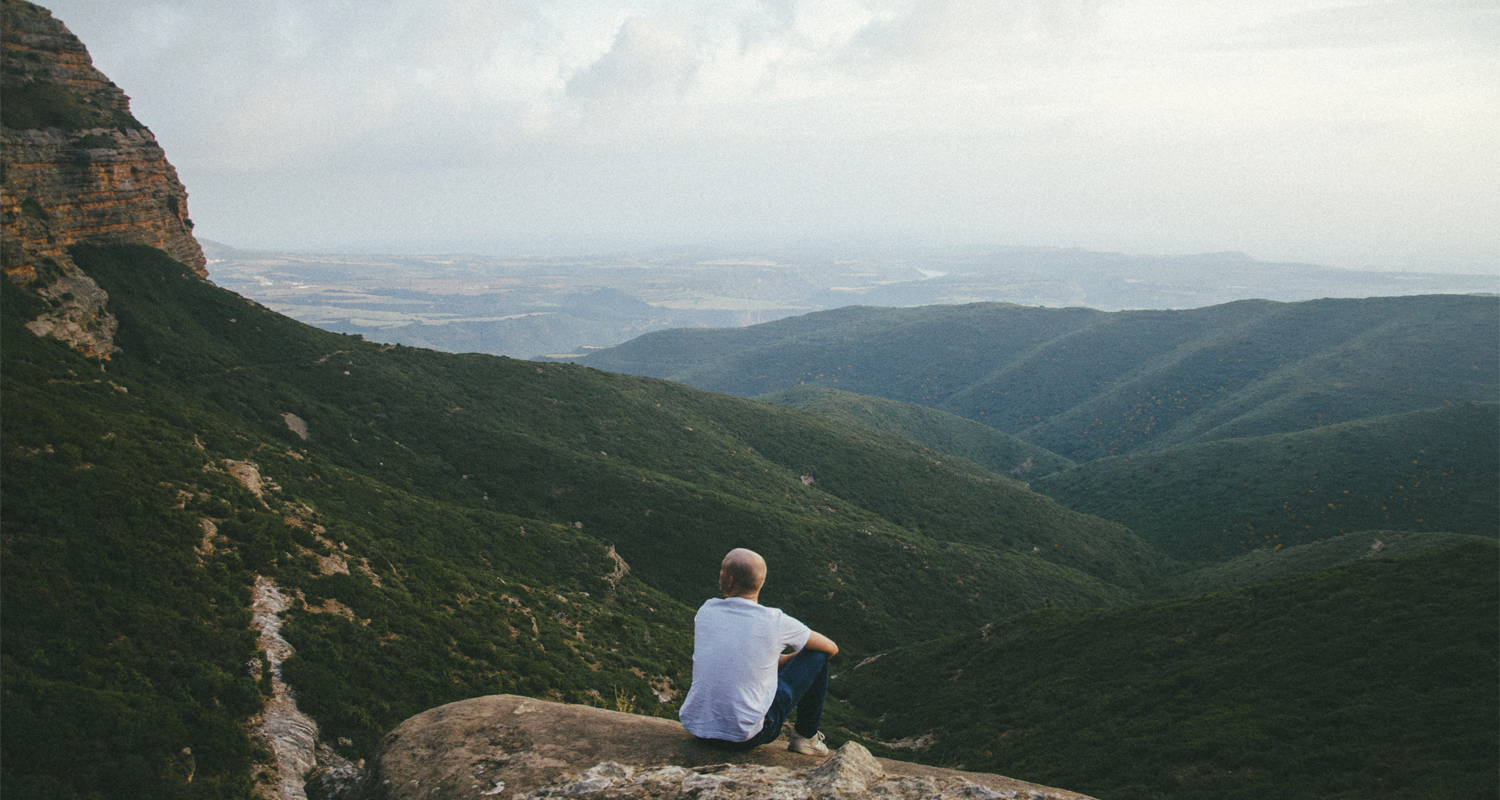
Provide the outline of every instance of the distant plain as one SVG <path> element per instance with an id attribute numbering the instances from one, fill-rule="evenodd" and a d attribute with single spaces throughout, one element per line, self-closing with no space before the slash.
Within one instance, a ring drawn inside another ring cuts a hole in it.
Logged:
<path id="1" fill-rule="evenodd" d="M 725 252 L 684 248 L 586 255 L 365 255 L 252 251 L 204 241 L 212 281 L 283 314 L 330 331 L 361 334 L 372 340 L 457 352 L 477 352 L 521 358 L 576 356 L 667 327 L 738 327 L 847 305 L 890 306 L 1000 302 L 1049 307 L 1087 307 L 1102 310 L 1195 308 L 1252 298 L 1290 302 L 1321 298 L 1500 292 L 1500 276 L 1351 270 L 1313 265 L 1261 262 L 1238 252 L 1184 256 L 1139 256 L 1061 248 L 874 249 L 867 247 L 808 246 Z"/>

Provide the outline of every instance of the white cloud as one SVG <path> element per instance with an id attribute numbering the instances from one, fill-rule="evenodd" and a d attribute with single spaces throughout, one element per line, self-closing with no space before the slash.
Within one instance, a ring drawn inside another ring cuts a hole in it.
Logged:
<path id="1" fill-rule="evenodd" d="M 587 67 L 577 72 L 567 82 L 567 93 L 575 97 L 629 102 L 640 97 L 681 97 L 690 88 L 701 58 L 689 33 L 683 25 L 671 19 L 652 19 L 632 16 L 621 25 L 611 49 Z"/>
<path id="2" fill-rule="evenodd" d="M 1139 250 L 1245 250 L 1268 257 L 1390 265 L 1426 251 L 1455 263 L 1490 264 L 1500 248 L 1500 225 L 1473 209 L 1500 206 L 1500 84 L 1500 12 L 1489 2 L 1352 2 L 1348 0 L 1245 0 L 1227 5 L 1181 0 L 654 0 L 377 0 L 306 3 L 289 0 L 61 0 L 49 6 L 87 43 L 102 68 L 134 97 L 137 115 L 157 132 L 192 192 L 194 214 L 206 235 L 264 243 L 384 236 L 502 238 L 536 231 L 681 235 L 890 232 Z M 394 207 L 443 209 L 417 222 L 390 219 Z M 275 202 L 295 212 L 268 221 Z"/>

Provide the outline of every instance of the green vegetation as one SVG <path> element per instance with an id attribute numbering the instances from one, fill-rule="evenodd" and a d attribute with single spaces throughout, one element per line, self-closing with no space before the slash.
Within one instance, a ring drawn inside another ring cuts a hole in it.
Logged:
<path id="1" fill-rule="evenodd" d="M 852 656 L 1030 609 L 1130 602 L 1165 575 L 1163 557 L 1120 526 L 1074 513 L 962 459 L 947 459 L 893 434 L 773 405 L 579 367 L 386 347 L 309 328 L 214 287 L 151 248 L 77 246 L 73 260 L 108 292 L 121 352 L 102 365 L 20 327 L 43 310 L 42 301 L 6 282 L 3 286 L 3 407 L 0 676 L 8 722 L 0 736 L 4 787 L 26 795 L 243 797 L 256 751 L 243 726 L 269 688 L 245 667 L 258 654 L 247 611 L 255 575 L 270 576 L 293 601 L 283 633 L 298 652 L 283 668 L 303 707 L 348 757 L 367 756 L 381 734 L 420 709 L 477 694 L 509 692 L 671 715 L 688 681 L 691 609 L 714 591 L 714 564 L 733 545 L 753 546 L 769 558 L 774 574 L 765 599 L 836 635 Z M 251 463 L 261 477 L 259 496 L 231 471 Z M 287 413 L 306 422 L 306 440 L 289 427 Z M 623 578 L 609 546 L 630 566 Z"/>
<path id="2" fill-rule="evenodd" d="M 1111 609 L 1036 612 L 999 620 L 983 629 L 897 650 L 840 675 L 833 686 L 855 711 L 844 718 L 879 719 L 878 730 L 859 730 L 872 743 L 932 734 L 935 743 L 915 755 L 924 762 L 991 771 L 1110 798 L 1376 798 L 1493 796 L 1500 781 L 1495 754 L 1500 747 L 1499 591 L 1495 542 L 1470 540 L 1451 547 L 1398 558 L 1372 559 L 1248 588 Z"/>
<path id="3" fill-rule="evenodd" d="M 1470 541 L 1487 541 L 1486 537 L 1444 533 L 1424 533 L 1385 530 L 1353 533 L 1309 544 L 1280 548 L 1258 549 L 1225 561 L 1198 565 L 1167 580 L 1162 587 L 1166 595 L 1184 595 L 1204 593 L 1274 581 L 1298 573 L 1312 572 L 1369 558 L 1387 558 L 1452 548 Z"/>
<path id="4" fill-rule="evenodd" d="M 3 393 L 0 687 L 9 722 L 0 733 L 5 787 L 30 795 L 244 797 L 257 752 L 244 727 L 269 688 L 245 666 L 258 656 L 247 610 L 255 575 L 270 576 L 294 602 L 283 633 L 298 651 L 283 668 L 303 707 L 348 757 L 367 756 L 382 734 L 416 711 L 463 697 L 506 691 L 671 716 L 688 680 L 691 609 L 713 592 L 713 565 L 730 546 L 749 545 L 768 555 L 773 573 L 764 598 L 838 637 L 848 657 L 829 720 L 886 741 L 947 726 L 925 757 L 1101 793 L 1190 796 L 1225 771 L 1264 789 L 1328 766 L 1327 793 L 1368 789 L 1340 765 L 1369 766 L 1345 746 L 1343 724 L 1389 732 L 1367 698 L 1328 688 L 1349 678 L 1314 641 L 1360 649 L 1366 620 L 1385 636 L 1373 686 L 1400 694 L 1403 750 L 1373 749 L 1386 786 L 1431 778 L 1430 747 L 1449 748 L 1453 770 L 1475 775 L 1472 754 L 1431 728 L 1445 718 L 1466 733 L 1487 695 L 1463 682 L 1444 695 L 1384 674 L 1386 660 L 1428 665 L 1427 650 L 1469 664 L 1472 618 L 1431 623 L 1446 594 L 1474 589 L 1464 570 L 1494 553 L 1490 544 L 1444 549 L 1395 534 L 1388 547 L 1423 552 L 1409 559 L 1363 559 L 1343 569 L 1225 595 L 1130 605 L 1155 594 L 1241 584 L 1355 558 L 1374 542 L 1350 537 L 1186 572 L 1120 525 L 1070 511 L 1014 481 L 897 434 L 1012 446 L 921 410 L 821 393 L 788 396 L 843 411 L 821 414 L 580 367 L 388 347 L 309 328 L 207 284 L 149 247 L 78 247 L 73 259 L 109 293 L 122 351 L 103 366 L 20 328 L 43 304 L 5 283 Z M 1291 435 L 1182 448 L 1133 461 L 1275 445 L 1294 464 L 1314 463 L 1317 453 L 1373 471 L 1418 445 L 1423 468 L 1454 473 L 1493 452 L 1492 405 L 1471 404 Z M 1228 696 L 1220 684 L 1260 661 L 1290 671 L 1310 695 L 1243 680 Z M 876 724 L 896 679 L 958 673 L 961 679 L 902 685 L 917 704 Z M 1419 590 L 1440 599 L 1415 604 L 1408 637 L 1391 639 L 1391 605 Z M 961 749 L 943 742 L 989 741 L 1026 723 L 1023 750 Z M 869 654 L 945 635 L 956 636 L 853 668 Z M 253 462 L 263 483 L 259 497 L 230 471 Z M 1443 497 L 1450 516 L 1475 489 L 1462 484 Z M 1115 611 L 1026 613 L 1049 609 L 1111 606 Z M 1187 475 L 1210 474 L 1207 462 L 1184 462 Z M 288 413 L 306 424 L 305 440 L 288 425 Z M 1480 595 L 1465 607 L 1493 616 Z M 1084 474 L 1085 464 L 1042 480 Z M 1266 463 L 1259 449 L 1238 463 Z M 1203 494 L 1200 507 L 1230 502 Z"/>
<path id="5" fill-rule="evenodd" d="M 1187 311 L 1100 312 L 1084 309 L 1042 309 L 994 303 L 898 309 L 853 307 L 732 330 L 672 330 L 653 333 L 579 359 L 592 367 L 674 379 L 700 388 L 752 396 L 810 384 L 919 404 L 970 418 L 1077 461 L 1229 438 L 1272 434 L 1468 401 L 1491 401 L 1500 395 L 1500 307 L 1491 296 L 1429 296 L 1283 303 L 1246 301 Z"/>
<path id="6" fill-rule="evenodd" d="M 5 87 L 5 102 L 0 114 L 0 123 L 10 129 L 36 129 L 55 127 L 70 130 L 99 127 L 105 119 L 98 111 L 79 100 L 77 96 L 66 87 L 46 82 L 32 80 Z"/>
<path id="7" fill-rule="evenodd" d="M 367 757 L 382 734 L 421 709 L 473 695 L 511 692 L 671 716 L 688 682 L 691 609 L 714 591 L 713 564 L 733 545 L 760 549 L 773 568 L 764 598 L 837 637 L 849 658 L 829 720 L 888 740 L 930 731 L 954 700 L 941 692 L 919 698 L 927 716 L 889 717 L 876 700 L 899 675 L 972 675 L 951 684 L 974 709 L 1016 708 L 997 736 L 1029 719 L 1100 720 L 1079 735 L 1099 755 L 1090 762 L 1054 728 L 1026 737 L 1023 751 L 936 749 L 922 756 L 1088 790 L 1167 785 L 1106 759 L 1151 753 L 1165 775 L 1249 774 L 1262 787 L 1350 757 L 1336 735 L 1346 717 L 1373 731 L 1366 699 L 1325 688 L 1348 675 L 1297 648 L 1365 630 L 1346 621 L 1394 614 L 1356 588 L 1309 600 L 1308 628 L 1288 627 L 1290 599 L 1246 605 L 1241 594 L 1132 606 L 1148 596 L 1242 584 L 1358 558 L 1374 541 L 1348 537 L 1187 572 L 1121 525 L 1074 512 L 970 461 L 904 438 L 1046 462 L 1044 454 L 927 411 L 820 391 L 783 396 L 829 410 L 822 414 L 581 367 L 385 346 L 309 328 L 207 284 L 151 248 L 75 246 L 73 259 L 109 293 L 121 353 L 102 365 L 20 327 L 45 308 L 35 296 L 4 283 L 0 543 L 0 698 L 9 717 L 0 738 L 4 787 L 32 796 L 244 797 L 260 754 L 244 728 L 270 687 L 247 666 L 259 657 L 248 608 L 255 576 L 270 576 L 293 601 L 283 633 L 298 651 L 283 668 L 303 707 L 347 757 Z M 1043 483 L 1155 464 L 1161 485 L 1126 472 L 1110 493 L 1164 492 L 1237 472 L 1219 463 L 1265 464 L 1270 447 L 1299 481 L 1303 465 L 1328 463 L 1371 482 L 1415 447 L 1441 492 L 1420 509 L 1484 520 L 1474 463 L 1494 463 L 1493 404 L 1470 404 L 1284 436 L 1222 442 L 1082 465 L 1041 479 Z M 1465 692 L 1474 708 L 1488 697 L 1461 683 L 1441 701 L 1403 700 L 1405 756 L 1377 750 L 1389 786 L 1427 778 L 1428 731 Z M 1418 553 L 1422 577 L 1398 584 L 1371 559 L 1282 588 L 1365 575 L 1390 598 L 1466 589 L 1459 565 L 1451 586 L 1430 587 L 1438 553 Z M 1281 664 L 1319 687 L 1313 694 L 1275 695 L 1252 681 L 1229 707 L 1212 686 L 1258 659 Z M 1417 646 L 1466 660 L 1472 634 L 1420 618 L 1392 653 L 1410 662 Z M 1168 653 L 1207 688 L 1152 677 L 1164 651 L 1130 651 L 1125 640 L 1155 626 L 1197 644 Z M 988 672 L 961 649 L 999 641 L 1026 663 Z M 1107 664 L 1125 678 L 1067 677 L 1064 644 L 1094 671 Z M 1294 769 L 1271 771 L 1285 730 L 1303 743 Z M 887 648 L 951 635 L 914 656 L 893 652 L 857 670 L 852 665 Z M 1392 535 L 1390 551 L 1438 550 L 1444 539 Z M 1178 724 L 1198 710 L 1227 724 L 1223 735 Z M 1198 494 L 1194 506 L 1231 508 L 1243 490 Z M 259 496 L 232 472 L 252 463 L 261 479 Z M 1294 632 L 1282 654 L 1269 653 L 1271 629 Z M 1079 607 L 1116 607 L 1110 612 L 1028 614 Z M 1223 753 L 1237 740 L 1250 773 Z M 1466 749 L 1454 769 L 1473 771 Z"/>
<path id="8" fill-rule="evenodd" d="M 919 405 L 813 386 L 807 386 L 755 397 L 763 401 L 793 406 L 842 420 L 896 433 L 942 453 L 966 458 L 995 473 L 1019 478 L 1034 479 L 1073 466 L 1071 461 L 974 421 Z"/>
<path id="9" fill-rule="evenodd" d="M 120 145 L 114 138 L 108 135 L 96 133 L 88 133 L 73 141 L 73 146 L 79 149 L 111 149 L 116 148 Z"/>
<path id="10" fill-rule="evenodd" d="M 191 405 L 166 387 L 126 376 L 126 364 L 110 364 L 110 371 L 17 328 L 39 308 L 7 283 L 5 297 L 3 604 L 4 786 L 20 796 L 245 796 L 253 748 L 242 724 L 261 707 L 263 690 L 245 669 L 257 648 L 247 608 L 254 573 L 273 576 L 287 593 L 306 593 L 284 632 L 300 650 L 285 672 L 331 741 L 347 736 L 352 756 L 363 754 L 399 720 L 433 705 L 482 693 L 511 691 L 602 704 L 601 691 L 622 687 L 645 712 L 670 713 L 650 692 L 652 679 L 683 684 L 690 610 L 626 577 L 616 588 L 602 580 L 615 566 L 598 542 L 561 526 L 479 511 L 461 512 L 405 493 L 236 425 L 233 416 Z M 252 457 L 287 488 L 266 492 L 265 505 L 223 470 L 230 457 Z M 368 562 L 381 587 L 359 572 L 322 574 L 317 557 L 337 554 L 353 563 Z M 358 611 L 361 622 L 309 610 L 331 597 Z M 217 527 L 213 555 L 201 554 L 205 518 Z M 185 284 L 181 267 L 155 254 Z"/>
<path id="11" fill-rule="evenodd" d="M 270 576 L 294 602 L 283 633 L 298 651 L 283 668 L 303 707 L 347 756 L 367 756 L 383 733 L 422 708 L 483 693 L 510 692 L 671 715 L 687 683 L 691 608 L 714 591 L 712 566 L 729 546 L 752 545 L 772 561 L 765 599 L 835 636 L 847 652 L 828 720 L 883 742 L 935 730 L 939 742 L 915 755 L 1121 797 L 1307 791 L 1369 795 L 1488 774 L 1480 758 L 1494 686 L 1455 677 L 1493 673 L 1494 545 L 1464 537 L 1370 534 L 1410 558 L 1360 558 L 1375 542 L 1353 535 L 1187 571 L 1121 525 L 1073 512 L 1005 477 L 897 434 L 1012 446 L 921 410 L 819 393 L 786 396 L 841 411 L 821 414 L 573 366 L 387 347 L 307 327 L 204 283 L 152 248 L 79 248 L 73 258 L 109 292 L 121 353 L 102 366 L 19 327 L 43 309 L 39 299 L 3 284 L 3 399 L 0 672 L 5 788 L 45 798 L 104 792 L 172 797 L 244 797 L 258 750 L 244 728 L 270 686 L 245 666 L 258 656 L 248 608 L 256 575 Z M 1493 404 L 1462 404 L 1416 414 L 1080 465 L 1041 481 L 1152 468 L 1115 477 L 1140 498 L 1192 485 L 1233 486 L 1226 463 L 1286 465 L 1288 480 L 1325 461 L 1368 483 L 1417 448 L 1426 480 L 1494 463 Z M 1239 585 L 1351 560 L 1347 566 L 1224 594 L 1140 603 L 1155 594 Z M 1479 488 L 1442 481 L 1442 514 L 1480 516 Z M 1196 508 L 1252 503 L 1243 487 L 1195 495 Z M 238 461 L 258 467 L 260 496 L 230 472 Z M 865 655 L 941 637 L 853 668 Z M 290 413 L 306 424 L 306 441 L 287 422 Z"/>
<path id="12" fill-rule="evenodd" d="M 849 307 L 734 329 L 677 329 L 649 333 L 620 345 L 592 353 L 578 361 L 601 369 L 666 378 L 702 388 L 750 397 L 812 384 L 943 409 L 945 400 L 995 369 L 1052 340 L 1110 316 L 1087 308 L 1054 310 L 998 304 L 976 304 L 965 306 L 935 306 L 916 309 Z"/>
<path id="13" fill-rule="evenodd" d="M 1072 508 L 1120 522 L 1177 558 L 1197 561 L 1222 559 L 1251 549 L 1301 544 L 1361 530 L 1442 531 L 1495 537 L 1500 529 L 1500 403 L 1467 403 L 1323 427 L 1298 433 L 1211 442 L 1152 453 L 1095 460 L 1035 481 L 1035 488 Z"/>

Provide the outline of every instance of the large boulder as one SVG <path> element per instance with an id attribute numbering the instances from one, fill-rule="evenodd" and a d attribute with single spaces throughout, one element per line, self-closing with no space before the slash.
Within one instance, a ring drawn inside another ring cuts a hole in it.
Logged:
<path id="1" fill-rule="evenodd" d="M 788 751 L 784 739 L 748 752 L 732 752 L 706 745 L 669 720 L 499 694 L 456 702 L 413 716 L 390 733 L 352 794 L 361 800 L 533 800 L 590 795 L 592 800 L 622 800 L 761 797 L 831 800 L 862 797 L 998 800 L 1002 798 L 1075 799 L 1085 796 L 989 774 L 971 773 L 875 758 L 857 744 L 847 744 L 831 757 L 806 756 Z"/>

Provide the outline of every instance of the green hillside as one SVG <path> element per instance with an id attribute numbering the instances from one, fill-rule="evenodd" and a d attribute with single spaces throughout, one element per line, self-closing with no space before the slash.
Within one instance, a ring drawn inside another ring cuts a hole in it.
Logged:
<path id="1" fill-rule="evenodd" d="M 1281 548 L 1262 548 L 1224 561 L 1196 565 L 1164 582 L 1162 588 L 1166 595 L 1200 594 L 1275 581 L 1299 573 L 1313 572 L 1370 558 L 1389 558 L 1452 548 L 1467 542 L 1494 541 L 1490 538 L 1461 534 L 1381 530 L 1352 533 L 1308 544 Z"/>
<path id="2" fill-rule="evenodd" d="M 1458 546 L 1397 558 L 1376 559 L 1251 587 L 1112 609 L 1036 612 L 1000 620 L 982 629 L 896 650 L 839 675 L 835 690 L 879 729 L 864 731 L 872 742 L 929 737 L 930 746 L 914 753 L 923 762 L 992 771 L 1114 799 L 1407 798 L 1493 797 L 1500 782 L 1496 754 L 1500 749 L 1500 589 L 1495 542 L 1468 541 Z"/>
<path id="3" fill-rule="evenodd" d="M 1121 526 L 1074 512 L 961 459 L 943 459 L 897 435 L 773 405 L 579 367 L 382 346 L 309 328 L 214 287 L 149 247 L 79 247 L 74 261 L 108 292 L 121 352 L 102 365 L 20 327 L 44 302 L 4 282 L 0 435 L 3 613 L 4 786 L 20 796 L 242 796 L 254 754 L 243 727 L 269 690 L 244 667 L 258 653 L 247 610 L 255 575 L 271 577 L 294 602 L 283 633 L 298 651 L 283 670 L 301 705 L 346 756 L 363 757 L 385 731 L 415 712 L 461 697 L 505 691 L 670 715 L 687 684 L 691 609 L 715 591 L 715 566 L 730 546 L 752 546 L 768 557 L 772 576 L 763 596 L 837 638 L 850 657 L 1034 608 L 1122 603 L 1140 596 L 1161 577 L 1164 559 Z"/>
<path id="4" fill-rule="evenodd" d="M 1073 466 L 1071 461 L 979 423 L 920 405 L 814 386 L 805 386 L 759 396 L 754 399 L 800 408 L 838 419 L 896 433 L 940 452 L 963 457 L 999 474 L 1028 479 L 1034 479 Z"/>
<path id="5" fill-rule="evenodd" d="M 652 333 L 579 360 L 602 369 L 668 378 L 702 388 L 749 396 L 813 385 L 911 402 L 969 417 L 1076 461 L 1160 449 L 1181 444 L 1302 430 L 1328 424 L 1467 401 L 1489 401 L 1500 397 L 1500 306 L 1492 296 L 1424 296 L 1299 302 L 1244 301 L 1185 311 L 1106 312 L 983 304 L 896 309 L 848 308 L 733 330 L 677 330 Z"/>
<path id="6" fill-rule="evenodd" d="M 660 377 L 718 391 L 750 397 L 810 384 L 941 408 L 947 399 L 996 369 L 1057 338 L 1097 323 L 1110 315 L 1089 309 L 1044 309 L 991 303 L 913 308 L 846 307 L 735 329 L 675 329 L 650 333 L 614 347 L 593 352 L 577 362 L 611 371 Z"/>
<path id="7" fill-rule="evenodd" d="M 1216 560 L 1254 548 L 1301 544 L 1361 530 L 1441 531 L 1488 536 L 1500 535 L 1500 403 L 1467 403 L 1328 426 L 1297 433 L 1220 441 L 1179 447 L 1160 452 L 1100 459 L 1037 480 L 1034 487 L 1069 507 L 1120 522 L 1179 559 Z"/>

